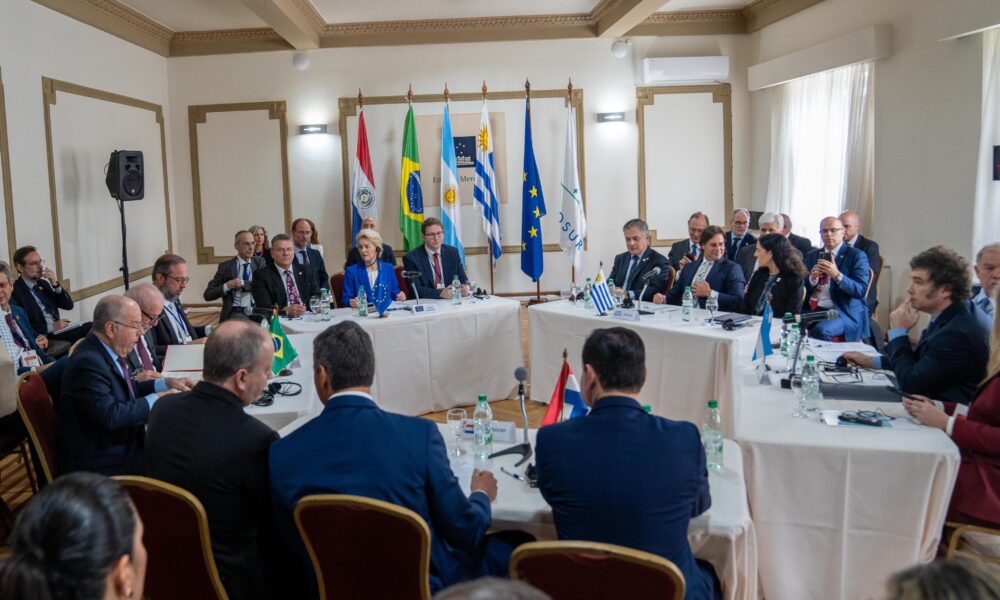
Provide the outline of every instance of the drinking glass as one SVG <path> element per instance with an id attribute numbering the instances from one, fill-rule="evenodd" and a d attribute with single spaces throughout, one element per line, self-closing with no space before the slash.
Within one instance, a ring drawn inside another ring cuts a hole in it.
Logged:
<path id="1" fill-rule="evenodd" d="M 706 300 L 706 309 L 710 312 L 710 316 L 709 325 L 714 324 L 715 314 L 718 309 L 718 302 L 717 298 L 713 296 L 709 296 Z"/>
<path id="2" fill-rule="evenodd" d="M 309 301 L 310 312 L 314 315 L 315 318 L 319 319 L 322 311 L 322 301 L 320 296 L 311 296 Z"/>
<path id="3" fill-rule="evenodd" d="M 462 432 L 467 414 L 465 408 L 452 408 L 447 413 L 447 423 L 452 432 L 455 437 L 455 449 L 452 454 L 457 457 L 463 455 L 464 453 L 461 447 L 462 437 Z"/>
<path id="4" fill-rule="evenodd" d="M 469 278 L 468 280 L 468 284 L 470 296 L 470 302 L 475 302 L 474 294 L 476 293 L 476 280 Z"/>
<path id="5" fill-rule="evenodd" d="M 614 295 L 615 301 L 616 306 L 621 306 L 623 303 L 625 293 L 624 288 L 619 287 L 615 287 Z"/>
<path id="6" fill-rule="evenodd" d="M 576 282 L 571 283 L 569 290 L 570 292 L 570 301 L 575 304 L 577 300 L 577 296 L 578 296 L 580 292 L 580 287 Z"/>

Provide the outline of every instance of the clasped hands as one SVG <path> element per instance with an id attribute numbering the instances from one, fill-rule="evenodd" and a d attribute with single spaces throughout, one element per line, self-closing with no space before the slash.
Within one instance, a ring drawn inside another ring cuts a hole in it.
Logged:
<path id="1" fill-rule="evenodd" d="M 395 300 L 401 302 L 406 300 L 406 293 L 401 291 L 395 296 Z M 350 308 L 357 308 L 358 304 L 358 298 L 352 298 L 350 301 Z"/>

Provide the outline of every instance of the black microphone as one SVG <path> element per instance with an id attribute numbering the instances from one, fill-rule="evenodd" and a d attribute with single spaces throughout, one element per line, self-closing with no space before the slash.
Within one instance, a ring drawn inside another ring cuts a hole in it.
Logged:
<path id="1" fill-rule="evenodd" d="M 660 267 L 654 267 L 652 270 L 640 277 L 640 281 L 645 282 L 649 280 L 662 272 Z"/>
<path id="2" fill-rule="evenodd" d="M 418 271 L 402 271 L 401 274 L 404 279 L 415 279 L 420 277 L 421 273 Z"/>
<path id="3" fill-rule="evenodd" d="M 527 380 L 529 372 L 527 368 L 522 366 L 516 368 L 514 374 L 515 378 L 522 384 Z"/>
<path id="4" fill-rule="evenodd" d="M 809 324 L 821 321 L 835 319 L 839 317 L 839 313 L 833 309 L 828 310 L 808 313 L 783 317 L 781 322 L 788 324 L 794 323 L 797 324 Z"/>

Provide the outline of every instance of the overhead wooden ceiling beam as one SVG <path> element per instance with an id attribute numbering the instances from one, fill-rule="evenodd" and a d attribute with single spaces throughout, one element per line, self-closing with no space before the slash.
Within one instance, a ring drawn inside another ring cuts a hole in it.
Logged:
<path id="1" fill-rule="evenodd" d="M 614 38 L 623 36 L 648 18 L 664 5 L 664 0 L 622 0 L 608 9 L 598 20 L 596 26 L 596 32 L 599 37 Z"/>
<path id="2" fill-rule="evenodd" d="M 245 5 L 293 47 L 300 50 L 316 49 L 320 47 L 320 36 L 325 24 L 322 18 L 316 10 L 308 0 L 241 0 Z"/>

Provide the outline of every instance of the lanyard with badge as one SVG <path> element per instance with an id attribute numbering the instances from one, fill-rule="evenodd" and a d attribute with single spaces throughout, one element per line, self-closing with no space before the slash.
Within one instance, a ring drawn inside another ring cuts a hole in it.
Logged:
<path id="1" fill-rule="evenodd" d="M 175 331 L 180 337 L 180 343 L 185 344 L 191 342 L 193 338 L 189 334 L 185 325 L 177 313 L 177 305 L 172 302 L 165 307 L 170 318 L 174 326 Z"/>

